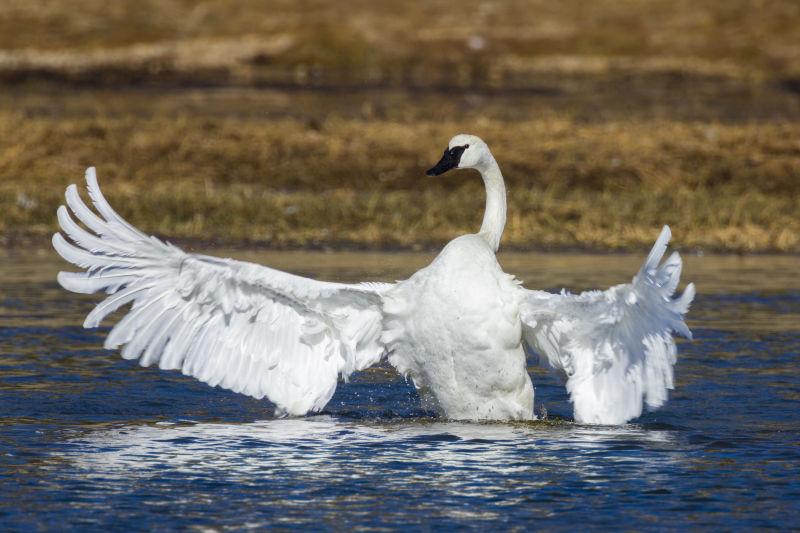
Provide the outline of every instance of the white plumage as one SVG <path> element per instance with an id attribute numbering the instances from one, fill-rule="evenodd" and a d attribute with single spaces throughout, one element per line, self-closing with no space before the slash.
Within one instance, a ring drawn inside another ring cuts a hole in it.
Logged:
<path id="1" fill-rule="evenodd" d="M 125 359 L 139 359 L 143 366 L 158 364 L 161 369 L 178 369 L 213 386 L 219 386 L 257 398 L 267 397 L 284 412 L 297 415 L 322 409 L 334 392 L 339 374 L 346 377 L 379 361 L 384 351 L 380 342 L 382 315 L 380 293 L 389 286 L 380 284 L 347 285 L 314 281 L 253 264 L 186 253 L 173 246 L 142 234 L 116 214 L 100 192 L 93 167 L 86 174 L 90 197 L 102 218 L 97 217 L 81 200 L 74 185 L 67 189 L 66 202 L 78 219 L 97 235 L 93 235 L 76 225 L 63 205 L 57 212 L 62 231 L 78 246 L 70 245 L 60 233 L 55 235 L 52 243 L 62 257 L 87 271 L 83 273 L 59 273 L 58 280 L 65 289 L 81 293 L 106 292 L 111 294 L 87 316 L 84 327 L 94 328 L 109 314 L 131 302 L 130 312 L 112 329 L 104 345 L 110 349 L 121 347 Z"/>
<path id="2" fill-rule="evenodd" d="M 555 295 L 540 291 L 528 291 L 521 309 L 524 341 L 539 355 L 542 366 L 549 366 L 563 373 L 573 403 L 576 421 L 588 423 L 621 424 L 642 414 L 642 398 L 651 409 L 659 408 L 667 399 L 667 390 L 673 388 L 673 366 L 676 361 L 676 349 L 672 336 L 672 331 L 691 339 L 691 333 L 682 319 L 695 295 L 693 284 L 689 284 L 681 297 L 672 300 L 681 272 L 681 258 L 674 252 L 665 263 L 659 265 L 671 235 L 668 227 L 664 227 L 648 258 L 630 284 L 619 285 L 604 291 L 589 291 L 576 296 L 565 293 Z"/>
<path id="3" fill-rule="evenodd" d="M 83 203 L 74 184 L 66 190 L 67 207 L 58 208 L 58 221 L 65 236 L 54 234 L 53 245 L 62 257 L 86 271 L 78 273 L 60 272 L 58 279 L 63 288 L 80 293 L 106 292 L 109 296 L 87 316 L 84 327 L 96 327 L 109 314 L 130 303 L 130 311 L 110 332 L 104 345 L 110 349 L 122 347 L 122 357 L 166 369 L 177 369 L 204 382 L 275 403 L 279 413 L 298 415 L 321 410 L 333 395 L 338 380 L 379 362 L 383 357 L 414 382 L 427 403 L 449 419 L 533 419 L 533 388 L 526 367 L 525 347 L 564 376 L 578 422 L 618 424 L 639 416 L 645 402 L 650 409 L 663 405 L 672 386 L 676 351 L 672 332 L 691 337 L 683 319 L 695 292 L 691 283 L 680 298 L 672 299 L 680 277 L 681 261 L 676 252 L 660 264 L 671 234 L 666 226 L 633 283 L 575 296 L 525 290 L 513 277 L 503 272 L 495 257 L 505 223 L 506 203 L 502 174 L 484 142 L 471 135 L 454 136 L 441 162 L 428 173 L 436 176 L 452 168 L 475 168 L 486 183 L 487 207 L 480 233 L 453 239 L 430 265 L 400 283 L 343 284 L 315 281 L 254 264 L 188 253 L 143 233 L 124 221 L 103 198 L 92 167 L 86 173 L 89 194 L 98 215 Z M 70 211 L 85 227 L 74 222 Z"/>

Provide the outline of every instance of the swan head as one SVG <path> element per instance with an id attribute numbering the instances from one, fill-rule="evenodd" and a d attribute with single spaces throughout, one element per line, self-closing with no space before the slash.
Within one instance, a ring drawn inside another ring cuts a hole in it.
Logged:
<path id="1" fill-rule="evenodd" d="M 477 136 L 465 134 L 458 134 L 451 139 L 448 146 L 439 162 L 433 167 L 426 171 L 426 175 L 430 177 L 440 175 L 454 168 L 460 169 L 471 168 L 479 169 L 494 159 L 485 142 Z"/>

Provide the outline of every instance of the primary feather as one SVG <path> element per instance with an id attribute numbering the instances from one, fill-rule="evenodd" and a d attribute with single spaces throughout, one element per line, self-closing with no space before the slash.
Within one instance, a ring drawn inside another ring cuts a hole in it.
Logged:
<path id="1" fill-rule="evenodd" d="M 86 317 L 85 327 L 97 327 L 107 316 L 127 304 L 133 304 L 126 316 L 113 328 L 106 341 L 106 348 L 120 348 L 126 359 L 139 359 L 142 365 L 158 364 L 163 369 L 178 369 L 205 382 L 258 398 L 266 397 L 288 414 L 300 414 L 321 409 L 332 396 L 338 378 L 376 363 L 384 353 L 380 339 L 380 293 L 388 287 L 384 284 L 349 285 L 314 281 L 253 264 L 186 253 L 176 247 L 141 233 L 118 215 L 107 202 L 99 188 L 93 167 L 86 172 L 89 193 L 99 217 L 84 204 L 73 185 L 66 190 L 67 204 L 77 219 L 94 233 L 81 228 L 62 205 L 57 214 L 63 233 L 75 243 L 71 244 L 60 234 L 54 235 L 53 245 L 63 258 L 87 271 L 82 273 L 60 273 L 58 279 L 63 288 L 82 293 L 105 291 L 111 294 Z"/>

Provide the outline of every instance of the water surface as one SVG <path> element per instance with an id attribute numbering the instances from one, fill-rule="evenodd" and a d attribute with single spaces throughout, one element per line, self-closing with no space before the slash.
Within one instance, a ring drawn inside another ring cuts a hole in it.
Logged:
<path id="1" fill-rule="evenodd" d="M 551 375 L 532 367 L 538 411 L 548 418 L 534 423 L 472 424 L 435 419 L 421 408 L 412 387 L 387 366 L 363 372 L 341 386 L 323 414 L 306 418 L 274 419 L 269 404 L 212 388 L 176 373 L 141 367 L 101 348 L 106 329 L 86 331 L 79 326 L 97 298 L 67 294 L 56 285 L 53 274 L 64 265 L 46 251 L 0 254 L 0 525 L 11 528 L 162 530 L 180 528 L 248 529 L 274 525 L 292 528 L 498 527 L 504 529 L 548 528 L 723 529 L 800 527 L 800 378 L 800 259 L 793 257 L 687 257 L 684 278 L 697 282 L 699 294 L 688 321 L 697 339 L 681 343 L 675 390 L 667 406 L 621 428 L 575 425 L 564 389 Z M 505 254 L 500 261 L 530 287 L 580 290 L 627 281 L 643 258 L 629 255 Z M 239 253 L 235 255 L 306 275 L 341 281 L 401 279 L 430 259 L 428 254 Z"/>

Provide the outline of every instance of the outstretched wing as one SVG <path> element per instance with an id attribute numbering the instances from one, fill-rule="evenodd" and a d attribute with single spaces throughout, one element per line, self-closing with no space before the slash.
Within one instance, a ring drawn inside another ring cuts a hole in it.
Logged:
<path id="1" fill-rule="evenodd" d="M 689 284 L 680 298 L 672 298 L 679 282 L 682 265 L 681 257 L 675 252 L 659 266 L 671 236 L 669 228 L 665 226 L 645 262 L 631 283 L 613 287 L 606 291 L 592 291 L 577 295 L 527 291 L 521 314 L 524 338 L 528 346 L 540 356 L 540 363 L 547 363 L 564 374 L 577 421 L 586 423 L 619 424 L 641 415 L 644 401 L 652 409 L 660 406 L 667 400 L 667 390 L 673 388 L 673 366 L 676 360 L 676 349 L 672 332 L 691 339 L 691 333 L 683 320 L 695 293 L 694 284 Z"/>
<path id="2" fill-rule="evenodd" d="M 53 236 L 53 246 L 64 259 L 87 271 L 79 273 L 61 272 L 57 279 L 64 288 L 79 293 L 105 292 L 110 295 L 87 316 L 84 327 L 97 327 L 105 316 L 132 302 L 130 312 L 114 326 L 105 342 L 106 349 L 121 347 L 125 359 L 139 359 L 143 366 L 156 364 L 163 369 L 177 369 L 204 382 L 258 398 L 268 397 L 282 412 L 297 415 L 322 409 L 333 395 L 339 374 L 344 378 L 381 360 L 384 350 L 380 340 L 382 315 L 381 294 L 390 284 L 340 284 L 315 281 L 254 264 L 187 253 L 170 244 L 145 235 L 121 218 L 109 205 L 98 187 L 94 167 L 85 172 L 89 194 L 100 217 L 84 204 L 74 184 L 66 190 L 66 204 L 88 231 L 76 223 L 64 205 L 57 210 L 60 227 L 72 244 L 59 233 Z"/>

